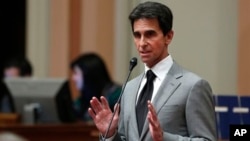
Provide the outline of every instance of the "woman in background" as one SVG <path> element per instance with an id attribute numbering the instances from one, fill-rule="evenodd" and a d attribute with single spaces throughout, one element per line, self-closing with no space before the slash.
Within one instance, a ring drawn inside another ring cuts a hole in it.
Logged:
<path id="1" fill-rule="evenodd" d="M 114 82 L 111 78 L 108 72 L 105 64 L 102 58 L 98 55 L 94 53 L 86 53 L 88 54 L 83 54 L 74 60 L 71 64 L 71 68 L 73 72 L 72 78 L 75 84 L 76 84 L 76 88 L 80 91 L 80 94 L 78 98 L 74 100 L 74 108 L 76 115 L 79 120 L 88 121 L 92 121 L 92 119 L 89 115 L 87 110 L 90 106 L 90 101 L 93 96 L 97 97 L 104 96 L 106 97 L 108 101 L 111 108 L 112 110 L 119 97 L 122 87 L 122 86 Z"/>

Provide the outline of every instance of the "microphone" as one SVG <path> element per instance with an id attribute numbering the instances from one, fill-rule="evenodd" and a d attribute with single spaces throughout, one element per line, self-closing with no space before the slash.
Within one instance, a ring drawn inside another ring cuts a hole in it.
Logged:
<path id="1" fill-rule="evenodd" d="M 137 64 L 137 59 L 138 58 L 134 57 L 130 60 L 130 64 L 129 71 L 131 72 L 133 69 Z M 130 75 L 130 74 L 129 73 L 129 75 Z"/>
<path id="2" fill-rule="evenodd" d="M 134 57 L 130 60 L 129 72 L 126 80 L 122 88 L 121 93 L 116 103 L 117 104 L 119 104 L 121 100 L 121 98 L 123 94 L 124 90 L 129 79 L 131 73 L 133 69 L 137 64 L 137 59 L 138 58 Z M 110 121 L 107 129 L 105 133 L 104 137 L 102 137 L 102 141 L 105 141 L 108 133 L 110 129 L 113 119 L 115 114 L 118 109 L 117 107 L 119 106 L 116 106 L 112 115 L 112 117 Z"/>

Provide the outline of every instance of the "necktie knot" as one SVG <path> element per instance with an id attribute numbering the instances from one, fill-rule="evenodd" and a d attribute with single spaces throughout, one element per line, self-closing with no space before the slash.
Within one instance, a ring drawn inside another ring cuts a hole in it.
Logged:
<path id="1" fill-rule="evenodd" d="M 146 74 L 147 80 L 148 81 L 153 81 L 156 76 L 153 72 L 152 70 L 148 70 Z"/>

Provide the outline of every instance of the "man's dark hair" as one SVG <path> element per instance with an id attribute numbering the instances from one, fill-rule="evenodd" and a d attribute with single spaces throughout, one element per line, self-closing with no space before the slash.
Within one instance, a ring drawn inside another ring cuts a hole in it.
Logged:
<path id="1" fill-rule="evenodd" d="M 164 35 L 166 35 L 172 28 L 173 18 L 172 11 L 167 6 L 160 3 L 154 2 L 143 2 L 145 3 L 141 3 L 133 9 L 134 10 L 130 13 L 129 18 L 132 27 L 132 31 L 134 30 L 133 27 L 134 21 L 138 19 L 145 18 L 152 19 L 156 18 L 158 21 L 160 27 Z"/>
<path id="2" fill-rule="evenodd" d="M 31 63 L 30 64 L 29 60 L 24 57 L 12 57 L 14 58 L 10 58 L 5 62 L 4 66 L 5 70 L 7 68 L 14 67 L 18 68 L 20 72 L 20 76 L 32 76 L 33 71 Z"/>

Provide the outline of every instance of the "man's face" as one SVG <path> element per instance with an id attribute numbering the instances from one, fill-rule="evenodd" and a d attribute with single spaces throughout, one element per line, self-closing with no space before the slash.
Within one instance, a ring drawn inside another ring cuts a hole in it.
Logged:
<path id="1" fill-rule="evenodd" d="M 142 61 L 150 68 L 167 56 L 168 56 L 168 46 L 170 43 L 172 39 L 173 35 L 173 31 L 171 31 L 164 36 L 162 31 L 159 26 L 158 21 L 157 19 L 151 19 L 143 18 L 141 19 L 135 20 L 134 23 L 133 27 L 134 29 L 133 33 L 134 37 L 134 41 L 137 48 L 137 50 L 140 56 Z"/>

